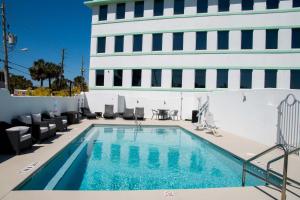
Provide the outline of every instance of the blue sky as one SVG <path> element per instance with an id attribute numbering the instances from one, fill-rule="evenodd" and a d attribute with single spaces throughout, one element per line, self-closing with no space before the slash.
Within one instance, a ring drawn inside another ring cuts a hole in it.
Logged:
<path id="1" fill-rule="evenodd" d="M 80 74 L 81 57 L 84 56 L 86 69 L 89 67 L 90 36 L 91 24 L 91 10 L 87 7 L 83 5 L 84 0 L 6 0 L 6 4 L 7 22 L 10 26 L 10 31 L 17 35 L 18 39 L 18 42 L 14 50 L 9 53 L 9 60 L 24 66 L 28 67 L 32 66 L 33 61 L 41 58 L 47 61 L 58 63 L 60 63 L 61 57 L 61 49 L 66 48 L 65 65 L 65 76 L 70 79 L 71 79 Z M 11 71 L 12 73 L 25 75 L 28 79 L 31 76 L 12 70 Z M 3 58 L 3 46 L 1 41 L 1 46 L 0 57 Z M 13 65 L 11 66 L 24 71 L 28 71 L 25 69 Z M 23 48 L 29 48 L 26 52 L 19 50 Z M 88 71 L 86 70 L 85 76 L 88 79 Z"/>

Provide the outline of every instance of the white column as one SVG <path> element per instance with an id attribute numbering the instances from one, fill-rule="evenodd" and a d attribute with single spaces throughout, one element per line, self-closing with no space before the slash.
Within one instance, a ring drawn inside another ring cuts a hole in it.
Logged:
<path id="1" fill-rule="evenodd" d="M 163 42 L 162 46 L 163 44 L 162 49 L 165 53 L 166 52 L 172 51 L 173 39 L 173 34 L 171 33 L 164 33 L 163 36 Z"/>
<path id="2" fill-rule="evenodd" d="M 151 52 L 152 50 L 152 34 L 143 34 L 143 52 Z"/>
<path id="3" fill-rule="evenodd" d="M 213 13 L 218 12 L 218 0 L 209 0 L 208 3 L 208 13 Z"/>
<path id="4" fill-rule="evenodd" d="M 91 54 L 97 54 L 97 41 L 98 39 L 93 37 L 92 39 L 91 37 L 91 43 L 90 50 Z"/>
<path id="5" fill-rule="evenodd" d="M 172 16 L 173 14 L 174 1 L 172 0 L 164 0 L 164 16 Z"/>
<path id="6" fill-rule="evenodd" d="M 134 17 L 134 1 L 128 1 L 126 4 L 126 8 L 125 19 L 133 19 Z"/>
<path id="7" fill-rule="evenodd" d="M 279 9 L 289 9 L 293 7 L 293 0 L 283 0 L 279 1 Z"/>
<path id="8" fill-rule="evenodd" d="M 116 4 L 108 4 L 107 19 L 107 21 L 112 21 L 116 19 Z"/>
<path id="9" fill-rule="evenodd" d="M 123 87 L 127 87 L 125 88 L 131 87 L 131 81 L 132 71 L 130 70 L 123 70 L 123 84 L 122 82 Z"/>
<path id="10" fill-rule="evenodd" d="M 215 69 L 207 69 L 206 72 L 206 88 L 209 89 L 216 89 L 217 74 L 217 70 Z"/>
<path id="11" fill-rule="evenodd" d="M 95 7 L 93 7 L 92 12 L 92 23 L 94 23 L 98 22 L 99 18 L 99 7 L 97 6 Z"/>
<path id="12" fill-rule="evenodd" d="M 266 0 L 254 0 L 254 11 L 263 10 L 267 9 L 266 8 Z"/>
<path id="13" fill-rule="evenodd" d="M 184 43 L 183 43 L 184 45 L 183 50 L 186 51 L 193 51 L 195 50 L 196 38 L 196 33 L 194 32 L 185 32 L 184 35 Z"/>
<path id="14" fill-rule="evenodd" d="M 193 69 L 183 69 L 182 76 L 182 88 L 187 89 L 192 89 L 194 88 L 195 76 L 195 70 Z"/>
<path id="15" fill-rule="evenodd" d="M 146 0 L 148 1 L 144 1 L 144 17 L 151 17 L 153 16 L 154 0 Z"/>
<path id="16" fill-rule="evenodd" d="M 162 80 L 161 84 L 162 88 L 171 88 L 172 74 L 172 70 L 170 69 L 162 69 L 162 78 L 161 82 Z"/>
<path id="17" fill-rule="evenodd" d="M 291 49 L 291 41 L 292 33 L 291 29 L 279 29 L 278 34 L 278 49 Z"/>
<path id="18" fill-rule="evenodd" d="M 114 36 L 108 36 L 110 37 L 106 37 L 106 51 L 108 54 L 113 53 L 114 53 L 114 47 L 115 41 Z"/>
<path id="19" fill-rule="evenodd" d="M 125 35 L 124 38 L 124 52 L 132 52 L 133 40 L 133 35 Z"/>
<path id="20" fill-rule="evenodd" d="M 277 75 L 277 88 L 284 89 L 290 89 L 290 70 L 278 70 Z"/>
<path id="21" fill-rule="evenodd" d="M 230 12 L 237 12 L 241 11 L 242 0 L 230 0 Z"/>
<path id="22" fill-rule="evenodd" d="M 235 90 L 239 89 L 240 87 L 240 70 L 238 69 L 229 69 L 228 74 L 228 89 Z"/>
<path id="23" fill-rule="evenodd" d="M 89 86 L 91 87 L 95 87 L 96 75 L 96 70 L 91 70 L 90 68 L 89 73 Z"/>
<path id="24" fill-rule="evenodd" d="M 207 34 L 207 50 L 216 50 L 217 48 L 217 31 L 208 31 Z"/>
<path id="25" fill-rule="evenodd" d="M 264 30 L 254 30 L 253 33 L 253 49 L 256 50 L 263 50 L 265 49 L 266 37 L 266 31 Z"/>
<path id="26" fill-rule="evenodd" d="M 149 69 L 143 69 L 142 72 L 142 81 L 141 86 L 144 88 L 150 88 L 151 86 L 151 70 Z"/>
<path id="27" fill-rule="evenodd" d="M 240 50 L 241 48 L 241 31 L 237 30 L 239 31 L 230 31 L 229 34 L 229 49 L 232 50 Z"/>
<path id="28" fill-rule="evenodd" d="M 104 86 L 107 87 L 112 87 L 113 77 L 113 70 L 104 70 Z"/>
<path id="29" fill-rule="evenodd" d="M 252 75 L 252 88 L 255 89 L 263 89 L 264 87 L 264 70 L 253 70 Z"/>
<path id="30" fill-rule="evenodd" d="M 197 13 L 197 0 L 185 0 L 185 7 L 184 14 L 187 15 L 193 15 Z"/>

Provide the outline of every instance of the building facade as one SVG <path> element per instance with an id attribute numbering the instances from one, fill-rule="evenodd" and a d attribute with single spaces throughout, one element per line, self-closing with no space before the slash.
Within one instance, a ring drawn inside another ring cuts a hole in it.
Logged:
<path id="1" fill-rule="evenodd" d="M 189 92 L 234 89 L 258 89 L 267 88 L 300 89 L 300 6 L 299 0 L 178 0 L 111 1 L 107 0 L 93 0 L 85 3 L 93 9 L 92 19 L 91 52 L 89 75 L 89 84 L 90 90 L 151 90 L 155 91 L 166 90 Z"/>

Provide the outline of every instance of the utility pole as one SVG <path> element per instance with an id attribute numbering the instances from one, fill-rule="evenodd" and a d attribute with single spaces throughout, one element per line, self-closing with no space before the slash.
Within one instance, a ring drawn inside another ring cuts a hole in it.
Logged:
<path id="1" fill-rule="evenodd" d="M 84 89 L 84 81 L 85 83 L 84 74 L 85 70 L 84 65 L 84 58 L 82 55 L 82 64 L 80 69 L 82 80 L 81 87 L 81 91 L 85 90 Z"/>
<path id="2" fill-rule="evenodd" d="M 5 6 L 5 1 L 3 0 L 2 3 L 1 10 L 2 8 L 2 21 L 3 39 L 4 57 L 4 74 L 5 84 L 5 88 L 9 90 L 9 75 L 8 58 L 7 40 L 6 23 Z"/>
<path id="3" fill-rule="evenodd" d="M 59 85 L 61 89 L 62 86 L 62 82 L 64 71 L 64 65 L 65 53 L 65 49 L 62 49 L 62 56 L 61 65 L 60 80 Z"/>

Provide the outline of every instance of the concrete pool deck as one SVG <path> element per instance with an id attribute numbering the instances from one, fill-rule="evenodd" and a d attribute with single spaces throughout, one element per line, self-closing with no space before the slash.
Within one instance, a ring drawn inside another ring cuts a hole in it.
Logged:
<path id="1" fill-rule="evenodd" d="M 6 156 L 0 155 L 0 199 L 8 200 L 29 199 L 33 200 L 38 199 L 95 199 L 97 198 L 108 199 L 193 199 L 280 199 L 280 192 L 270 187 L 263 186 L 257 187 L 218 188 L 189 190 L 164 190 L 142 191 L 13 191 L 13 189 L 33 173 L 37 169 L 45 163 L 84 130 L 92 124 L 125 124 L 134 125 L 134 121 L 125 121 L 121 119 L 111 120 L 98 119 L 96 120 L 83 120 L 82 123 L 73 125 L 69 127 L 71 130 L 65 133 L 58 133 L 58 137 L 52 140 L 47 141 L 41 144 L 34 145 L 33 149 L 16 156 Z M 258 143 L 220 130 L 222 137 L 216 137 L 203 131 L 196 131 L 194 126 L 189 122 L 183 121 L 170 121 L 144 120 L 141 125 L 174 125 L 182 127 L 203 138 L 240 157 L 244 159 L 247 159 L 269 147 Z M 296 181 L 300 182 L 300 157 L 293 155 L 289 157 L 289 167 L 288 176 Z M 279 149 L 265 156 L 262 157 L 253 164 L 263 167 L 267 161 L 271 158 L 281 154 Z M 300 188 L 296 188 L 288 185 L 288 189 L 292 192 L 287 192 L 287 199 L 300 199 Z M 282 162 L 277 162 L 271 167 L 276 171 L 282 171 Z M 31 166 L 28 171 L 23 170 Z"/>

